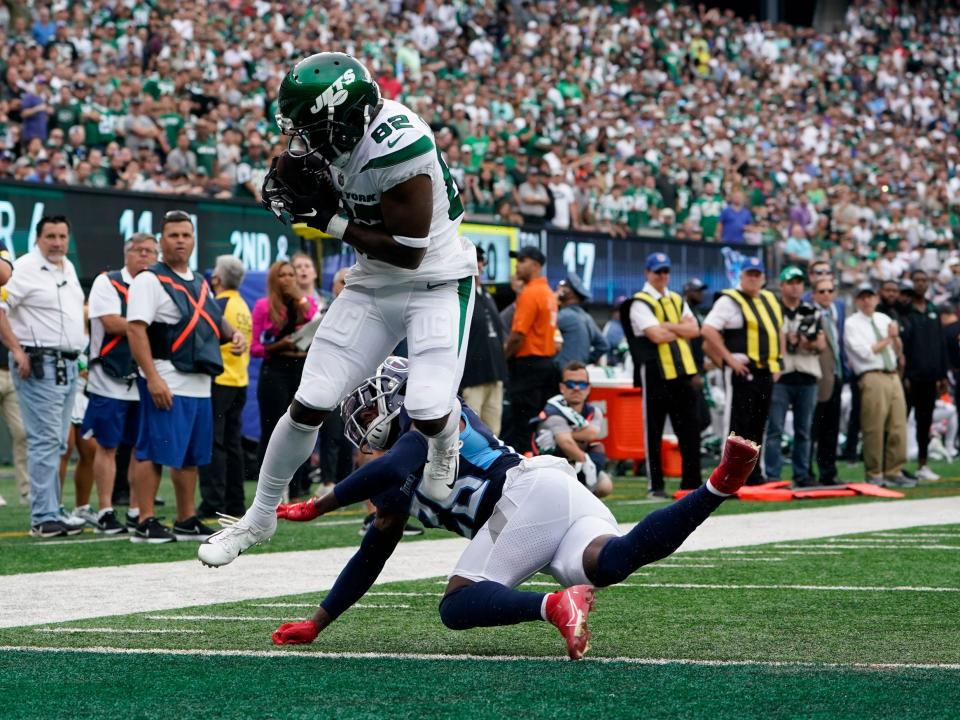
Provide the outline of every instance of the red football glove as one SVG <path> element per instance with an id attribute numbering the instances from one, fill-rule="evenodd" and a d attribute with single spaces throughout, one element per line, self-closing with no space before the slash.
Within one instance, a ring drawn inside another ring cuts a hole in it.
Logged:
<path id="1" fill-rule="evenodd" d="M 316 623 L 311 620 L 306 621 L 296 622 L 282 624 L 272 635 L 273 643 L 278 645 L 289 644 L 310 644 L 317 637 L 318 631 Z"/>
<path id="2" fill-rule="evenodd" d="M 759 458 L 760 447 L 757 443 L 731 433 L 725 442 L 720 463 L 710 476 L 710 481 L 714 488 L 720 492 L 731 495 L 736 493 L 743 485 L 750 475 Z"/>
<path id="3" fill-rule="evenodd" d="M 288 520 L 298 522 L 309 521 L 319 517 L 315 502 L 311 499 L 300 503 L 288 504 L 280 504 L 277 509 L 277 517 Z"/>

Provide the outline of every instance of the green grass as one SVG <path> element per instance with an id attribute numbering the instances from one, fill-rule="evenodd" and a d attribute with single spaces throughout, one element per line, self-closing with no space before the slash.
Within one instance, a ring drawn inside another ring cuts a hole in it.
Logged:
<path id="1" fill-rule="evenodd" d="M 601 591 L 590 623 L 593 633 L 591 658 L 630 658 L 666 661 L 662 664 L 556 662 L 563 644 L 555 630 L 543 623 L 455 632 L 441 626 L 436 609 L 444 584 L 439 578 L 377 586 L 372 593 L 420 593 L 414 596 L 369 594 L 363 604 L 410 606 L 359 608 L 348 611 L 310 646 L 274 648 L 269 635 L 281 622 L 309 617 L 322 596 L 309 594 L 94 619 L 44 626 L 49 629 L 83 628 L 201 630 L 203 634 L 46 633 L 35 627 L 0 629 L 0 646 L 92 649 L 81 653 L 0 651 L 0 718 L 203 716 L 222 718 L 506 717 L 689 718 L 955 718 L 960 704 L 960 669 L 945 667 L 880 669 L 863 664 L 960 664 L 960 592 L 883 591 L 875 588 L 960 588 L 960 524 L 741 548 L 678 554 L 643 569 L 622 585 Z M 513 661 L 327 657 L 308 655 L 315 652 L 519 656 Z M 98 646 L 110 648 L 271 652 L 270 656 L 122 655 L 94 651 Z M 155 620 L 157 615 L 257 617 L 262 620 Z M 756 662 L 744 665 L 680 664 L 679 660 Z M 797 589 L 791 585 L 873 589 Z M 728 587 L 665 588 L 678 583 Z M 545 593 L 552 588 L 533 583 L 523 589 Z M 262 607 L 270 603 L 301 604 L 305 607 Z M 777 586 L 749 590 L 742 585 Z"/>
<path id="2" fill-rule="evenodd" d="M 116 718 L 152 720 L 157 717 L 270 718 L 454 718 L 626 718 L 731 718 L 888 718 L 939 719 L 954 716 L 960 698 L 955 673 L 932 670 L 908 670 L 897 673 L 846 669 L 779 668 L 766 674 L 742 667 L 647 666 L 582 664 L 576 666 L 531 661 L 499 664 L 404 660 L 209 658 L 10 653 L 0 657 L 0 715 L 8 720 L 44 718 Z M 91 678 L 110 677 L 108 688 L 91 688 Z M 53 699 L 35 692 L 41 685 L 52 689 Z M 69 661 L 71 675 L 57 670 Z"/>
<path id="3" fill-rule="evenodd" d="M 0 575 L 75 568 L 184 560 L 195 558 L 195 543 L 177 543 L 159 546 L 135 544 L 122 540 L 90 541 L 101 537 L 87 531 L 73 539 L 78 542 L 48 544 L 29 537 L 29 509 L 16 504 L 17 495 L 11 471 L 4 467 L 0 472 L 0 492 L 11 504 L 0 508 Z M 321 525 L 285 523 L 272 541 L 250 552 L 272 552 L 347 547 L 357 544 L 357 532 L 365 512 L 364 506 L 357 505 L 342 510 L 318 521 Z M 620 522 L 634 522 L 666 503 L 646 502 L 646 478 L 622 477 L 616 479 L 614 495 L 606 500 Z M 779 503 L 753 502 L 726 502 L 716 514 L 726 514 L 788 510 L 811 506 L 819 507 L 856 503 L 887 502 L 873 498 L 856 497 L 825 500 Z M 933 469 L 945 477 L 943 481 L 906 491 L 907 498 L 923 498 L 960 494 L 960 465 L 931 463 Z M 842 466 L 841 475 L 844 480 L 862 481 L 862 468 Z M 68 480 L 64 494 L 67 507 L 73 507 L 73 484 Z M 175 510 L 170 505 L 158 509 L 158 515 L 171 522 Z M 172 504 L 172 487 L 165 477 L 160 492 Z M 450 533 L 432 529 L 422 539 L 449 538 Z M 256 485 L 247 482 L 246 495 L 249 503 L 253 497 Z M 667 480 L 668 492 L 679 487 L 679 480 Z"/>

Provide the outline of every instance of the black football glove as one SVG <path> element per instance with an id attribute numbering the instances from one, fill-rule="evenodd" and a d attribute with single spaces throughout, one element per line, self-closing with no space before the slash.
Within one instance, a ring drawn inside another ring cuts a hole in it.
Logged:
<path id="1" fill-rule="evenodd" d="M 292 157 L 285 151 L 279 157 L 274 159 L 261 187 L 261 204 L 275 215 L 281 223 L 286 224 L 286 215 L 292 216 L 294 222 L 302 222 L 321 230 L 326 228 L 330 220 L 339 210 L 339 196 L 330 182 L 326 166 L 318 166 L 308 158 Z"/>

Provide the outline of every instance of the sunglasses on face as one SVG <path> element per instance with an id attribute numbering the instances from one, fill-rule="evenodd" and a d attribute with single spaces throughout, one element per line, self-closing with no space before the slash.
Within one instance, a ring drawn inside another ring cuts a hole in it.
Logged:
<path id="1" fill-rule="evenodd" d="M 573 390 L 586 390 L 590 387 L 590 383 L 587 381 L 582 381 L 566 380 L 562 382 L 568 389 Z"/>

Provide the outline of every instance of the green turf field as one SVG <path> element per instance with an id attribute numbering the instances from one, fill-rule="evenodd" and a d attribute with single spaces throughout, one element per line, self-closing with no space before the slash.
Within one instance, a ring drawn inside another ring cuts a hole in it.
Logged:
<path id="1" fill-rule="evenodd" d="M 621 585 L 600 591 L 590 622 L 594 640 L 586 662 L 566 662 L 559 633 L 545 622 L 453 633 L 440 625 L 437 607 L 445 581 L 441 578 L 379 585 L 309 646 L 277 648 L 269 635 L 280 623 L 310 617 L 322 594 L 289 595 L 0 630 L 0 718 L 222 718 L 955 718 L 960 714 L 960 522 L 952 524 L 677 554 L 639 571 Z M 0 575 L 63 568 L 180 560 L 194 556 L 196 544 L 150 548 L 116 540 L 51 546 L 14 535 L 22 528 L 23 508 L 0 508 Z M 289 524 L 261 552 L 356 545 L 361 509 L 347 509 L 328 528 Z M 619 520 L 634 520 L 663 504 L 645 502 L 642 480 L 621 481 L 611 505 Z M 726 503 L 724 513 L 827 507 L 826 500 L 804 503 Z M 909 498 L 960 495 L 960 481 L 951 479 L 906 492 Z M 556 587 L 550 578 L 538 575 L 524 589 L 545 593 Z M 0 493 L 11 499 L 11 480 L 0 476 Z M 838 504 L 858 502 L 866 513 L 875 500 L 837 500 Z M 427 539 L 450 537 L 434 532 Z"/>

